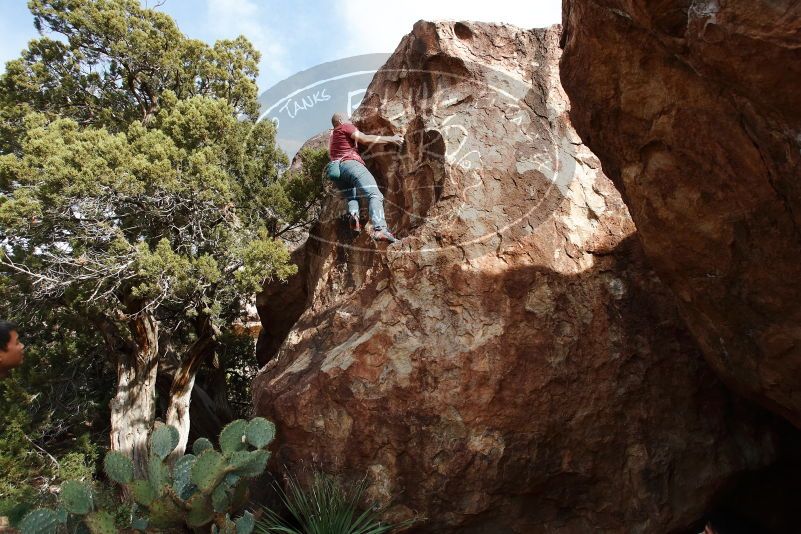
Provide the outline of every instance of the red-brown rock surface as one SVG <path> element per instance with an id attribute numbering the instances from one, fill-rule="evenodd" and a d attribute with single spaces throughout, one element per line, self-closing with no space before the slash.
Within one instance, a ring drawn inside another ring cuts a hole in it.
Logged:
<path id="1" fill-rule="evenodd" d="M 701 516 L 715 492 L 737 472 L 769 464 L 775 456 L 775 436 L 759 411 L 733 398 L 709 370 L 676 311 L 673 297 L 646 263 L 623 200 L 569 124 L 567 100 L 559 84 L 559 29 L 525 30 L 503 25 L 420 21 L 376 75 L 353 121 L 366 133 L 405 135 L 404 149 L 369 153 L 368 164 L 385 190 L 388 219 L 403 242 L 378 248 L 363 236 L 352 241 L 336 219 L 344 205 L 333 197 L 305 246 L 306 307 L 274 359 L 262 369 L 253 386 L 256 411 L 278 423 L 277 465 L 313 464 L 331 472 L 369 476 L 369 495 L 389 507 L 389 518 L 425 515 L 420 533 L 663 532 L 686 527 Z"/>
<path id="2" fill-rule="evenodd" d="M 725 1 L 565 0 L 564 5 L 562 80 L 573 103 L 571 116 L 583 140 L 601 159 L 605 172 L 619 185 L 652 265 L 678 296 L 681 312 L 712 366 L 729 385 L 759 400 L 801 427 L 801 89 L 801 3 L 794 0 L 755 0 Z"/>

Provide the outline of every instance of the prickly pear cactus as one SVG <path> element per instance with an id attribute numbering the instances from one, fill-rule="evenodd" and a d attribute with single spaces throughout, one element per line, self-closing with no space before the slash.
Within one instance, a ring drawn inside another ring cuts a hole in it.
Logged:
<path id="1" fill-rule="evenodd" d="M 260 449 L 265 447 L 272 442 L 275 436 L 276 429 L 274 424 L 266 419 L 264 418 L 258 417 L 251 420 L 247 425 L 245 432 L 246 440 L 255 448 Z"/>
<path id="2" fill-rule="evenodd" d="M 191 471 L 197 458 L 192 454 L 187 454 L 177 459 L 173 468 L 173 488 L 178 496 L 184 500 L 189 499 L 194 492 L 197 491 L 197 486 L 192 483 L 191 478 Z"/>
<path id="3" fill-rule="evenodd" d="M 158 496 L 149 482 L 144 480 L 135 480 L 127 487 L 132 498 L 133 498 L 134 502 L 142 506 L 148 507 Z"/>
<path id="4" fill-rule="evenodd" d="M 92 511 L 93 505 L 92 493 L 91 488 L 82 482 L 74 481 L 68 481 L 61 485 L 60 502 L 66 511 L 78 515 L 85 515 Z"/>
<path id="5" fill-rule="evenodd" d="M 149 526 L 162 529 L 175 528 L 183 525 L 186 511 L 170 497 L 166 496 L 155 499 L 148 508 Z"/>
<path id="6" fill-rule="evenodd" d="M 109 479 L 125 487 L 127 495 L 140 507 L 130 525 L 132 529 L 140 531 L 178 528 L 185 526 L 196 528 L 211 524 L 211 531 L 228 534 L 250 534 L 256 525 L 253 516 L 247 512 L 234 521 L 230 513 L 243 509 L 249 500 L 246 479 L 259 476 L 264 472 L 270 453 L 265 448 L 275 437 L 275 426 L 264 418 L 255 418 L 249 422 L 242 420 L 234 421 L 225 426 L 219 437 L 220 451 L 215 450 L 209 439 L 201 438 L 194 443 L 193 454 L 179 455 L 171 465 L 167 461 L 177 446 L 179 439 L 178 431 L 170 426 L 161 425 L 154 430 L 149 440 L 150 454 L 147 466 L 147 480 L 134 479 L 134 468 L 130 458 L 120 452 L 110 451 L 104 459 L 104 470 Z M 62 511 L 36 510 L 26 515 L 20 526 L 21 534 L 51 534 L 67 523 L 69 513 L 82 517 L 83 527 L 93 534 L 109 534 L 118 531 L 112 514 L 103 510 L 95 510 L 91 486 L 78 482 L 65 482 L 61 490 Z"/>
<path id="7" fill-rule="evenodd" d="M 195 484 L 202 493 L 211 493 L 225 475 L 227 466 L 225 457 L 217 451 L 211 450 L 207 450 L 198 456 L 191 469 L 191 482 Z"/>
<path id="8" fill-rule="evenodd" d="M 62 523 L 58 513 L 52 510 L 46 509 L 38 509 L 30 512 L 24 517 L 19 526 L 20 534 L 51 534 L 57 531 L 58 526 Z"/>
<path id="9" fill-rule="evenodd" d="M 225 426 L 221 432 L 219 439 L 220 448 L 223 454 L 229 455 L 237 451 L 247 450 L 247 442 L 245 436 L 247 426 L 247 422 L 240 419 L 232 422 Z"/>
<path id="10" fill-rule="evenodd" d="M 189 509 L 186 518 L 186 524 L 191 527 L 199 527 L 207 524 L 213 520 L 214 516 L 214 510 L 209 497 L 199 493 L 193 496 L 187 503 Z"/>
<path id="11" fill-rule="evenodd" d="M 111 451 L 105 455 L 104 464 L 104 471 L 110 480 L 122 485 L 130 484 L 133 479 L 134 473 L 133 463 L 126 455 L 118 451 Z"/>
<path id="12" fill-rule="evenodd" d="M 193 446 L 193 451 L 194 455 L 198 456 L 204 451 L 208 449 L 213 449 L 214 447 L 212 442 L 206 438 L 201 437 L 196 440 Z"/>
<path id="13" fill-rule="evenodd" d="M 177 445 L 177 432 L 172 427 L 162 426 L 155 430 L 150 440 L 151 454 L 148 466 L 148 481 L 132 481 L 126 485 L 134 500 L 145 508 L 149 515 L 149 528 L 166 528 L 180 524 L 196 528 L 212 523 L 213 529 L 234 534 L 250 534 L 252 515 L 246 514 L 235 521 L 230 519 L 230 512 L 243 509 L 249 499 L 246 479 L 259 476 L 264 472 L 270 453 L 265 448 L 275 438 L 275 426 L 264 418 L 255 418 L 249 422 L 242 420 L 234 421 L 225 426 L 219 437 L 220 451 L 215 450 L 212 443 L 204 438 L 197 439 L 192 448 L 193 453 L 178 457 L 171 468 L 165 462 Z"/>
<path id="14" fill-rule="evenodd" d="M 172 426 L 162 425 L 155 429 L 152 434 L 150 440 L 150 449 L 151 455 L 157 455 L 163 462 L 177 446 L 180 438 L 178 430 Z"/>
<path id="15" fill-rule="evenodd" d="M 148 463 L 148 480 L 154 492 L 160 496 L 165 495 L 168 486 L 172 486 L 171 474 L 169 468 L 165 463 L 163 458 L 156 454 L 151 454 Z"/>
<path id="16" fill-rule="evenodd" d="M 109 512 L 103 511 L 90 513 L 84 520 L 84 522 L 92 534 L 116 534 L 118 530 L 115 524 L 114 518 Z"/>
<path id="17" fill-rule="evenodd" d="M 251 513 L 246 511 L 243 515 L 235 521 L 236 530 L 236 534 L 251 534 L 255 527 L 255 518 Z"/>

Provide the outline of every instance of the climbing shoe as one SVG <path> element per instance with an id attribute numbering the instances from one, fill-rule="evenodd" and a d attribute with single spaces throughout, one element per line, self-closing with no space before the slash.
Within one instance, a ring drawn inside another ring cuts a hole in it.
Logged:
<path id="1" fill-rule="evenodd" d="M 372 236 L 373 240 L 378 241 L 383 241 L 391 243 L 394 243 L 398 241 L 388 230 L 384 229 L 374 230 Z"/>

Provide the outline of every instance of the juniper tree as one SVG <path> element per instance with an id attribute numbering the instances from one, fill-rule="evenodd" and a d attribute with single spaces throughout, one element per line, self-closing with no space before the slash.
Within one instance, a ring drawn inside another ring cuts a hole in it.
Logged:
<path id="1" fill-rule="evenodd" d="M 20 306 L 61 307 L 100 333 L 117 372 L 116 393 L 111 403 L 111 448 L 132 454 L 138 473 L 144 473 L 147 435 L 154 421 L 156 376 L 167 361 L 175 362 L 166 421 L 180 430 L 179 451 L 184 449 L 189 432 L 188 402 L 199 366 L 214 355 L 218 335 L 239 316 L 244 301 L 271 278 L 284 279 L 295 271 L 285 247 L 275 236 L 285 228 L 297 226 L 317 189 L 285 172 L 287 158 L 275 145 L 275 129 L 270 121 L 259 122 L 256 83 L 258 53 L 243 36 L 210 45 L 185 37 L 168 15 L 142 7 L 137 0 L 30 0 L 29 7 L 42 37 L 31 42 L 20 58 L 8 63 L 0 84 L 0 277 L 7 294 L 23 293 Z"/>

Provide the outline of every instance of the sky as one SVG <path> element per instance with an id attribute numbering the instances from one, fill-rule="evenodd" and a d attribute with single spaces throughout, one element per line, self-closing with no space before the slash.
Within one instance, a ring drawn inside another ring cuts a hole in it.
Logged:
<path id="1" fill-rule="evenodd" d="M 258 84 L 261 92 L 295 73 L 325 62 L 360 54 L 377 53 L 391 53 L 417 20 L 467 20 L 510 23 L 524 28 L 543 27 L 561 22 L 561 0 L 530 0 L 526 2 L 503 0 L 399 0 L 386 2 L 371 0 L 308 1 L 286 0 L 141 0 L 143 5 L 153 6 L 163 2 L 159 9 L 171 15 L 185 35 L 211 43 L 218 39 L 233 38 L 241 34 L 251 40 L 262 54 Z M 26 0 L 0 0 L 0 72 L 4 71 L 6 61 L 17 57 L 29 40 L 37 37 Z"/>

